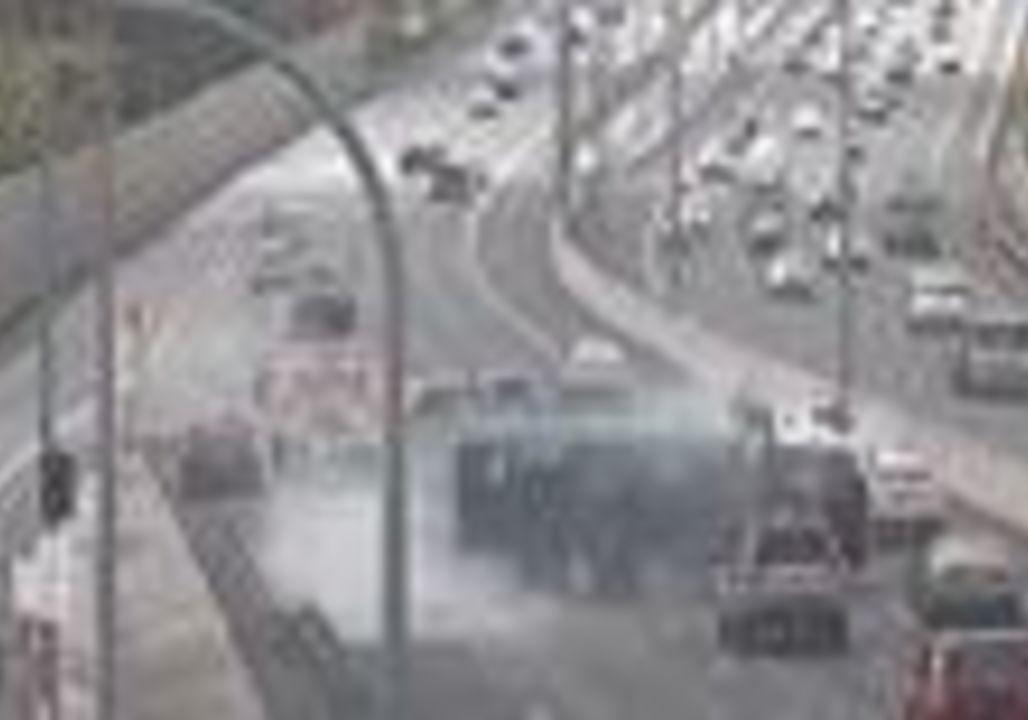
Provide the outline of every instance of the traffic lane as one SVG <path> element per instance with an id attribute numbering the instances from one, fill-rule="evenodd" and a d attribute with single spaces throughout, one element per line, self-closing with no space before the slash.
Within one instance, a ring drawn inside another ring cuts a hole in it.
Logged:
<path id="1" fill-rule="evenodd" d="M 552 201 L 549 184 L 544 178 L 527 176 L 514 179 L 484 212 L 481 220 L 478 258 L 483 273 L 513 310 L 557 343 L 562 356 L 566 357 L 576 340 L 589 335 L 614 336 L 630 355 L 633 373 L 656 379 L 675 380 L 681 377 L 664 360 L 631 344 L 583 309 L 568 295 L 554 273 L 549 259 Z"/>
<path id="2" fill-rule="evenodd" d="M 944 341 L 914 337 L 907 331 L 903 320 L 907 299 L 905 276 L 909 267 L 878 255 L 867 275 L 855 275 L 854 297 L 857 383 L 869 392 L 904 399 L 918 415 L 943 420 L 975 436 L 1015 452 L 1024 453 L 1025 415 L 1023 406 L 1013 403 L 962 400 L 953 395 L 949 381 L 950 345 Z M 744 344 L 775 353 L 821 375 L 830 383 L 836 369 L 837 313 L 836 277 L 825 271 L 818 272 L 815 301 L 810 304 L 771 300 L 762 283 L 761 264 L 753 261 L 725 225 L 709 242 L 696 245 L 687 265 L 682 286 L 668 301 L 684 317 L 697 317 L 703 324 Z M 634 183 L 636 196 L 627 188 L 607 203 L 609 218 L 622 219 L 619 228 L 601 240 L 598 235 L 589 239 L 589 249 L 602 262 L 621 260 L 632 264 L 606 267 L 629 279 L 643 280 L 642 288 L 653 287 L 643 265 L 638 241 L 651 211 L 652 198 L 641 183 Z M 659 170 L 653 172 L 649 186 L 659 186 L 662 180 Z"/>
<path id="3" fill-rule="evenodd" d="M 91 360 L 95 350 L 94 336 L 95 316 L 92 291 L 87 286 L 61 307 L 55 325 L 57 364 L 56 398 L 58 407 L 64 408 L 77 404 L 90 394 L 94 380 Z M 119 298 L 141 297 L 150 300 L 154 306 L 161 305 L 184 285 L 191 285 L 197 281 L 196 267 L 181 276 L 167 271 L 164 260 L 174 249 L 164 250 L 162 246 L 183 245 L 169 238 L 144 248 L 119 265 Z M 8 455 L 27 441 L 26 422 L 34 415 L 36 381 L 34 349 L 25 349 L 5 367 L 0 392 L 6 411 L 0 419 L 0 450 Z M 410 83 L 399 83 L 390 90 L 390 94 L 401 94 L 428 78 L 446 78 L 455 53 L 451 51 L 433 56 L 431 60 Z M 481 59 L 484 48 L 476 48 L 468 52 L 466 46 L 456 54 L 465 57 L 464 65 L 470 67 Z M 156 272 L 141 271 L 142 280 L 130 279 L 126 275 L 134 275 L 127 268 L 137 264 L 141 267 L 157 266 Z M 463 87 L 469 73 L 453 78 L 451 84 Z M 174 290 L 165 290 L 166 280 L 177 286 Z M 140 262 L 145 257 L 155 258 L 152 262 Z M 162 288 L 161 292 L 155 292 L 154 285 Z"/>
<path id="4" fill-rule="evenodd" d="M 714 643 L 716 609 L 710 592 L 710 568 L 703 562 L 647 571 L 646 593 L 639 601 L 606 603 L 531 590 L 523 585 L 512 562 L 463 553 L 453 541 L 452 476 L 439 446 L 431 445 L 412 462 L 413 616 L 419 637 L 461 639 L 476 648 L 487 667 L 499 656 L 530 670 L 530 675 L 571 717 L 658 720 L 688 717 L 752 718 L 757 710 L 795 718 L 883 717 L 882 705 L 893 697 L 896 662 L 903 658 L 902 639 L 906 624 L 899 598 L 873 588 L 900 588 L 901 563 L 876 564 L 868 590 L 848 599 L 855 620 L 853 653 L 845 658 L 741 661 L 722 654 Z M 280 489 L 281 503 L 271 502 L 268 517 L 257 524 L 266 571 L 287 597 L 312 597 L 330 615 L 344 640 L 365 638 L 375 625 L 378 584 L 371 581 L 377 566 L 377 495 L 374 471 L 364 480 L 358 471 L 345 473 L 346 483 L 339 483 L 340 468 L 334 465 L 317 492 L 314 485 Z M 352 559 L 344 570 L 337 565 L 340 551 Z"/>

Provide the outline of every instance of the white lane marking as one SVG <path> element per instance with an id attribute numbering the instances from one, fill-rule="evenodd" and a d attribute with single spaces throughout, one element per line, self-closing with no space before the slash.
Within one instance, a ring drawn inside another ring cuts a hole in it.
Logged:
<path id="1" fill-rule="evenodd" d="M 509 180 L 520 168 L 527 166 L 539 149 L 550 137 L 550 128 L 547 122 L 542 122 L 535 130 L 525 134 L 510 149 L 498 165 L 491 188 L 468 217 L 465 231 L 464 262 L 467 271 L 481 296 L 495 313 L 501 316 L 539 352 L 551 363 L 560 365 L 563 355 L 560 343 L 539 327 L 495 286 L 490 280 L 488 272 L 480 260 L 481 243 L 483 238 L 483 222 L 489 211 L 498 201 Z"/>

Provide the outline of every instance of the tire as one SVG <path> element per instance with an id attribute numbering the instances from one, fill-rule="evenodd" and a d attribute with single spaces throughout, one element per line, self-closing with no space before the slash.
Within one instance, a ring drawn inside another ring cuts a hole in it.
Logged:
<path id="1" fill-rule="evenodd" d="M 849 624 L 846 615 L 840 612 L 829 612 L 825 617 L 823 625 L 825 633 L 825 649 L 833 654 L 839 655 L 847 653 L 850 645 Z"/>
<path id="2" fill-rule="evenodd" d="M 743 645 L 740 641 L 739 623 L 733 618 L 722 615 L 718 617 L 717 626 L 717 640 L 719 648 L 724 651 L 734 654 L 741 654 Z"/>
<path id="3" fill-rule="evenodd" d="M 973 394 L 973 388 L 966 370 L 963 366 L 958 366 L 952 371 L 951 378 L 951 386 L 956 395 L 963 397 L 967 397 Z"/>

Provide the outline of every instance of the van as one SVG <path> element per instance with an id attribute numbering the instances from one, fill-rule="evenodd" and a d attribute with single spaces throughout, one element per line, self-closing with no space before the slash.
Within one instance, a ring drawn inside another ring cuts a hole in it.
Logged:
<path id="1" fill-rule="evenodd" d="M 915 560 L 910 578 L 909 599 L 911 607 L 923 626 L 932 631 L 951 629 L 978 629 L 1022 626 L 1024 620 L 1023 605 L 1008 549 L 994 536 L 982 534 L 946 534 L 931 542 Z"/>

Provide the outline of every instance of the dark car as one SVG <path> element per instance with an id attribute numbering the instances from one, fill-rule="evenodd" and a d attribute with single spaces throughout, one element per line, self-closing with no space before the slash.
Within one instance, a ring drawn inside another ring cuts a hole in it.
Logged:
<path id="1" fill-rule="evenodd" d="M 512 31 L 502 37 L 498 43 L 497 48 L 500 55 L 509 59 L 518 59 L 528 54 L 531 49 L 531 43 L 526 33 L 519 31 Z"/>
<path id="2" fill-rule="evenodd" d="M 347 337 L 353 333 L 357 322 L 357 302 L 353 296 L 334 290 L 321 290 L 304 295 L 297 299 L 292 308 L 291 317 L 291 331 L 294 338 L 308 340 L 338 339 Z"/>
<path id="3" fill-rule="evenodd" d="M 476 192 L 485 184 L 485 179 L 482 174 L 465 165 L 454 163 L 443 163 L 433 171 L 428 193 L 429 200 L 442 203 L 466 204 L 472 201 Z"/>
<path id="4" fill-rule="evenodd" d="M 430 171 L 446 160 L 446 150 L 440 143 L 415 143 L 405 147 L 399 158 L 399 169 L 405 175 L 411 175 L 425 171 Z"/>
<path id="5" fill-rule="evenodd" d="M 490 83 L 497 98 L 502 101 L 511 102 L 520 98 L 522 93 L 521 87 L 513 78 L 497 76 L 490 79 Z"/>

